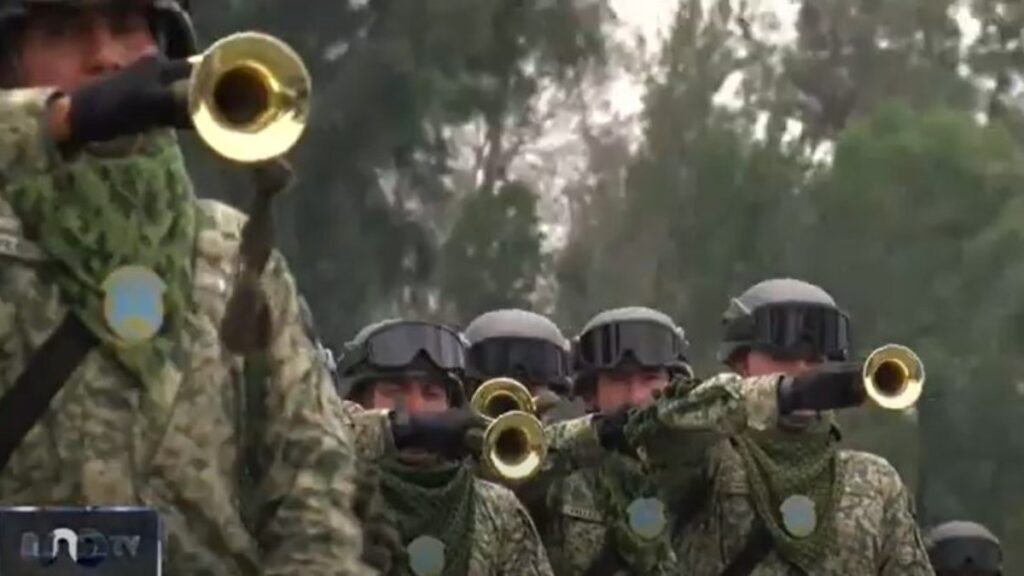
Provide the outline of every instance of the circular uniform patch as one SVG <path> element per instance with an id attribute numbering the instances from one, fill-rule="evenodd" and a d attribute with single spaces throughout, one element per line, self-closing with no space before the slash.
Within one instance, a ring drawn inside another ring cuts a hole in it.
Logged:
<path id="1" fill-rule="evenodd" d="M 431 536 L 421 535 L 407 545 L 410 570 L 417 576 L 438 576 L 443 572 L 445 565 L 445 544 L 438 539 Z"/>
<path id="2" fill-rule="evenodd" d="M 160 329 L 164 320 L 163 294 L 166 288 L 162 279 L 149 269 L 141 266 L 124 266 L 112 272 L 104 282 L 103 289 L 105 293 L 104 304 L 104 315 L 108 326 L 113 333 L 126 344 L 136 344 L 152 338 Z"/>
<path id="3" fill-rule="evenodd" d="M 792 495 L 785 499 L 780 508 L 784 527 L 789 534 L 797 538 L 804 538 L 812 534 L 816 527 L 816 513 L 814 501 L 803 495 Z"/>
<path id="4" fill-rule="evenodd" d="M 644 539 L 651 540 L 660 536 L 667 525 L 664 505 L 658 498 L 639 498 L 632 501 L 627 509 L 630 529 L 638 536 Z"/>

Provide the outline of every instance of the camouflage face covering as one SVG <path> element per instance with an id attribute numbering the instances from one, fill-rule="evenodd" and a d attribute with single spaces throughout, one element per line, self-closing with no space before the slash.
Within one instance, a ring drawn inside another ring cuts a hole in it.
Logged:
<path id="1" fill-rule="evenodd" d="M 447 462 L 414 466 L 401 463 L 394 459 L 387 459 L 381 463 L 381 491 L 385 504 L 395 519 L 404 544 L 408 545 L 424 535 L 443 543 L 443 565 L 437 574 L 448 576 L 464 576 L 469 571 L 470 547 L 466 543 L 471 542 L 474 516 L 474 503 L 473 470 L 468 464 Z M 394 572 L 404 576 L 416 574 L 410 565 L 398 567 Z M 410 564 L 416 562 L 417 551 L 409 550 Z"/>
<path id="2" fill-rule="evenodd" d="M 842 481 L 837 464 L 838 435 L 833 418 L 829 414 L 797 433 L 774 429 L 759 432 L 751 431 L 737 437 L 736 447 L 743 460 L 753 504 L 759 518 L 771 535 L 776 551 L 783 557 L 809 574 L 836 546 L 834 509 L 842 491 Z"/>
<path id="3" fill-rule="evenodd" d="M 57 262 L 55 279 L 67 305 L 128 369 L 139 375 L 143 382 L 154 381 L 162 371 L 169 368 L 188 307 L 191 281 L 191 254 L 195 238 L 194 196 L 174 133 L 165 130 L 83 152 L 76 159 L 47 174 L 10 183 L 4 193 L 26 228 L 33 232 L 42 248 Z M 151 340 L 127 344 L 112 331 L 105 308 L 105 283 L 114 271 L 127 266 L 141 267 L 155 273 L 164 286 L 162 326 Z"/>
<path id="4" fill-rule="evenodd" d="M 638 574 L 652 573 L 660 563 L 666 561 L 671 554 L 670 527 L 668 517 L 638 518 L 637 509 L 646 504 L 660 504 L 655 486 L 639 461 L 619 454 L 607 454 L 600 463 L 595 496 L 609 520 L 610 536 L 621 558 Z"/>

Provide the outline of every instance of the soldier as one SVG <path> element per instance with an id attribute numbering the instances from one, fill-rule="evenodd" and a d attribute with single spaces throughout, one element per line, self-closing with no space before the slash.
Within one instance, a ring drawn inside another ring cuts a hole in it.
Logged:
<path id="1" fill-rule="evenodd" d="M 525 310 L 508 309 L 488 312 L 474 319 L 464 331 L 470 347 L 467 356 L 467 382 L 471 390 L 486 380 L 499 377 L 513 378 L 525 385 L 538 400 L 539 408 L 545 421 L 560 419 L 571 412 L 572 406 L 558 400 L 568 396 L 570 376 L 569 343 L 555 324 L 546 317 Z"/>
<path id="2" fill-rule="evenodd" d="M 532 520 L 512 492 L 501 486 L 474 477 L 474 467 L 465 459 L 466 449 L 453 443 L 430 452 L 408 444 L 402 431 L 410 429 L 409 421 L 428 421 L 432 415 L 459 413 L 456 409 L 466 401 L 463 387 L 465 343 L 461 335 L 445 326 L 417 321 L 391 320 L 365 327 L 346 346 L 341 360 L 342 394 L 369 410 L 364 415 L 369 418 L 386 410 L 395 430 L 394 446 L 380 445 L 381 434 L 373 434 L 371 442 L 363 442 L 363 455 L 378 460 L 382 501 L 392 515 L 407 551 L 407 565 L 398 564 L 398 573 L 426 574 L 528 576 L 553 574 Z M 358 430 L 362 415 L 355 415 Z"/>
<path id="3" fill-rule="evenodd" d="M 0 501 L 6 505 L 145 505 L 160 511 L 165 538 L 165 574 L 213 574 L 314 575 L 361 574 L 359 532 L 351 511 L 354 452 L 350 432 L 329 414 L 339 406 L 328 375 L 302 328 L 294 281 L 281 255 L 274 253 L 260 278 L 268 305 L 269 338 L 256 367 L 227 352 L 218 334 L 236 268 L 243 214 L 217 202 L 196 200 L 172 128 L 188 126 L 168 84 L 187 76 L 195 39 L 187 12 L 177 0 L 0 0 L 0 80 L 8 90 L 0 91 L 0 382 L 0 404 Z"/>
<path id="4" fill-rule="evenodd" d="M 830 413 L 816 410 L 860 404 L 860 364 L 839 362 L 849 355 L 849 321 L 825 290 L 798 280 L 776 279 L 757 284 L 732 301 L 723 318 L 726 332 L 719 357 L 736 372 L 715 377 L 693 390 L 671 389 L 652 406 L 632 416 L 624 429 L 631 445 L 644 453 L 666 491 L 700 491 L 700 478 L 684 473 L 682 483 L 671 467 L 679 460 L 694 461 L 700 454 L 711 455 L 707 475 L 711 480 L 709 502 L 685 537 L 677 540 L 678 561 L 687 575 L 754 574 L 761 576 L 799 574 L 832 575 L 867 574 L 911 576 L 932 574 L 911 508 L 911 500 L 897 473 L 884 459 L 865 453 L 838 449 L 838 436 Z"/>
<path id="5" fill-rule="evenodd" d="M 616 452 L 600 452 L 568 458 L 559 453 L 563 434 L 577 434 L 579 427 L 590 427 L 590 420 L 583 418 L 549 428 L 553 460 L 549 467 L 561 466 L 561 470 L 548 470 L 543 505 L 530 504 L 537 518 L 556 573 L 562 575 L 665 574 L 673 564 L 668 513 L 656 495 L 656 486 L 648 480 L 638 459 Z M 603 418 L 616 418 L 630 408 L 650 404 L 655 392 L 664 389 L 671 381 L 686 382 L 693 376 L 685 355 L 687 343 L 684 331 L 663 313 L 643 307 L 630 307 L 605 311 L 594 317 L 575 340 L 574 355 L 575 375 L 573 393 L 584 400 L 589 412 Z"/>
<path id="6" fill-rule="evenodd" d="M 1002 551 L 1000 541 L 985 527 L 977 523 L 966 521 L 950 521 L 935 527 L 926 535 L 925 540 L 931 564 L 938 576 L 1002 576 Z"/>

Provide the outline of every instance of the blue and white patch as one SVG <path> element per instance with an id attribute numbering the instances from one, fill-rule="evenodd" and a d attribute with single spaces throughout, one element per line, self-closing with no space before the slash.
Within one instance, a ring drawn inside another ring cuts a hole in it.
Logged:
<path id="1" fill-rule="evenodd" d="M 437 538 L 425 535 L 421 535 L 408 544 L 407 549 L 410 569 L 415 576 L 438 576 L 443 573 L 445 565 L 445 545 Z"/>
<path id="2" fill-rule="evenodd" d="M 789 534 L 797 538 L 804 538 L 811 535 L 815 531 L 817 522 L 815 504 L 809 497 L 802 495 L 792 495 L 785 499 L 780 508 L 784 527 Z"/>
<path id="3" fill-rule="evenodd" d="M 105 293 L 104 304 L 104 315 L 108 326 L 113 333 L 127 345 L 137 344 L 148 340 L 158 333 L 163 324 L 165 312 L 163 298 L 166 286 L 162 279 L 151 270 L 141 266 L 126 266 L 117 269 L 104 281 L 103 289 Z"/>
<path id="4" fill-rule="evenodd" d="M 638 536 L 647 540 L 653 540 L 662 534 L 667 524 L 664 505 L 658 498 L 639 498 L 632 501 L 627 509 L 630 529 Z"/>

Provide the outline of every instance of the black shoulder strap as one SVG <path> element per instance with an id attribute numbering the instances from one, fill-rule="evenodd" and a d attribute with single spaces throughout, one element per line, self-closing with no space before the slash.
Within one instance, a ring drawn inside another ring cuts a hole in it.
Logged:
<path id="1" fill-rule="evenodd" d="M 34 353 L 10 390 L 0 398 L 0 471 L 4 468 L 13 452 L 47 409 L 55 396 L 91 349 L 98 345 L 98 338 L 70 311 L 59 326 Z"/>
<path id="2" fill-rule="evenodd" d="M 721 574 L 721 576 L 748 576 L 754 569 L 772 550 L 772 539 L 767 530 L 758 523 L 755 523 L 742 550 L 736 555 Z"/>

